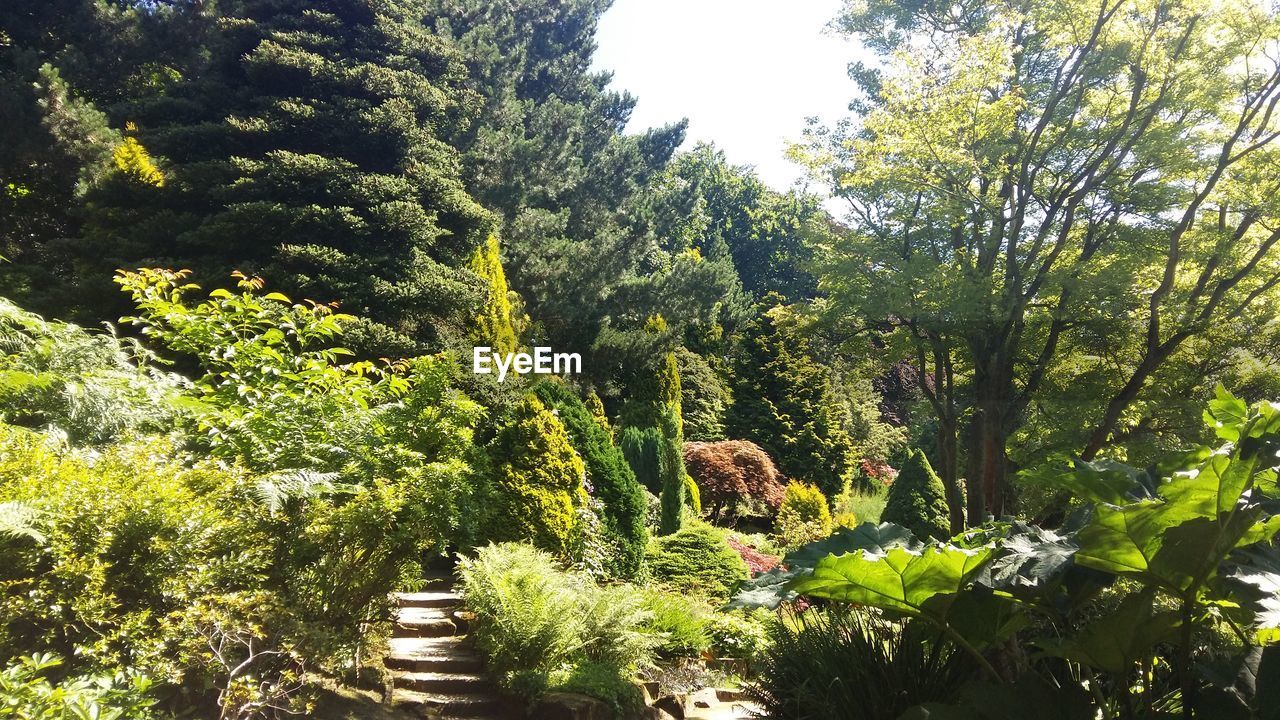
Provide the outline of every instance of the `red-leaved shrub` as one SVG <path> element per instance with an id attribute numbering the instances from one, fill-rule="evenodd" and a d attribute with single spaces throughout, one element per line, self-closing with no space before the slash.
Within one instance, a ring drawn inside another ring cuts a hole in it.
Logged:
<path id="1" fill-rule="evenodd" d="M 781 559 L 777 556 L 769 555 L 744 544 L 735 537 L 728 537 L 727 544 L 741 556 L 753 577 L 762 573 L 767 572 L 780 564 Z"/>
<path id="2" fill-rule="evenodd" d="M 703 508 L 710 508 L 713 517 L 719 517 L 724 507 L 732 508 L 739 499 L 750 498 L 758 499 L 775 512 L 785 496 L 784 477 L 764 450 L 750 441 L 731 440 L 715 442 L 689 442 L 684 445 L 684 457 L 686 468 L 700 488 Z"/>

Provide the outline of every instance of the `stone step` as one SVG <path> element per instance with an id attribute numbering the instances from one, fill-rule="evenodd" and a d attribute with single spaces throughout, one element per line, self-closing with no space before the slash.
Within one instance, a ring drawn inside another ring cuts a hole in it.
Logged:
<path id="1" fill-rule="evenodd" d="M 415 607 L 420 608 L 453 608 L 459 606 L 462 600 L 460 595 L 451 591 L 421 591 L 423 592 L 400 593 L 396 594 L 397 605 L 401 608 Z"/>
<path id="2" fill-rule="evenodd" d="M 393 637 L 444 637 L 464 634 L 467 628 L 464 620 L 456 616 L 454 612 L 446 608 L 403 607 L 396 612 L 393 630 Z"/>
<path id="3" fill-rule="evenodd" d="M 467 636 L 442 636 L 438 637 L 410 637 L 392 638 L 389 642 L 389 651 L 384 660 L 386 667 L 393 670 L 424 672 L 480 672 L 484 665 L 481 656 L 472 648 L 472 644 Z"/>
<path id="4" fill-rule="evenodd" d="M 394 688 L 433 694 L 481 694 L 494 692 L 495 688 L 489 676 L 477 673 L 441 672 L 402 672 L 393 676 Z"/>
<path id="5" fill-rule="evenodd" d="M 504 716 L 505 701 L 495 695 L 483 694 L 427 693 L 398 689 L 392 693 L 392 704 L 396 707 L 424 714 L 430 717 L 476 718 Z"/>

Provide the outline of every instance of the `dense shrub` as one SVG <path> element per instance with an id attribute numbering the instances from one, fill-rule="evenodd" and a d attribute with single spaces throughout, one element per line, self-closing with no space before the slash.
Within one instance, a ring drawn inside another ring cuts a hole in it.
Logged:
<path id="1" fill-rule="evenodd" d="M 933 470 L 923 452 L 916 449 L 911 451 L 889 489 L 887 500 L 881 517 L 881 521 L 896 523 L 911 530 L 921 540 L 949 538 L 949 515 L 945 497 L 945 490 L 940 479 Z"/>
<path id="2" fill-rule="evenodd" d="M 651 588 L 644 591 L 644 606 L 651 616 L 646 622 L 646 628 L 659 638 L 658 652 L 665 657 L 681 657 L 696 656 L 710 647 L 709 623 L 713 615 L 704 601 L 682 594 L 666 592 Z"/>
<path id="3" fill-rule="evenodd" d="M 784 495 L 783 477 L 767 454 L 757 445 L 748 441 L 722 441 L 710 443 L 686 442 L 683 451 L 686 467 L 699 485 L 703 502 L 715 519 L 726 509 L 732 511 L 738 502 L 749 498 L 760 502 L 774 512 L 781 505 Z"/>
<path id="4" fill-rule="evenodd" d="M 704 594 L 713 599 L 726 599 L 736 584 L 748 577 L 747 566 L 736 552 L 730 548 L 719 531 L 704 523 L 691 523 L 676 533 L 651 540 L 647 556 L 651 577 L 680 590 Z"/>
<path id="5" fill-rule="evenodd" d="M 743 543 L 738 537 L 729 536 L 726 541 L 729 547 L 739 554 L 747 566 L 749 573 L 753 576 L 769 571 L 780 564 L 782 558 L 764 553 Z"/>
<path id="6" fill-rule="evenodd" d="M 954 698 L 974 672 L 972 663 L 922 623 L 911 622 L 901 627 L 864 610 L 842 608 L 827 611 L 811 610 L 787 616 L 784 621 L 772 624 L 770 641 L 754 664 L 759 676 L 747 686 L 748 697 L 760 705 L 765 717 L 792 718 L 821 718 L 833 720 L 896 720 L 911 706 L 926 702 L 945 702 Z"/>
<path id="7" fill-rule="evenodd" d="M 544 403 L 555 411 L 584 463 L 589 491 L 602 505 L 601 517 L 608 547 L 604 562 L 606 572 L 618 578 L 633 578 L 641 569 L 648 536 L 645 520 L 646 504 L 644 489 L 638 482 L 620 450 L 612 445 L 609 434 L 566 384 L 553 382 L 544 382 L 537 385 L 535 392 Z"/>
<path id="8" fill-rule="evenodd" d="M 496 495 L 492 534 L 496 540 L 525 540 L 567 559 L 581 529 L 576 510 L 587 503 L 584 464 L 572 446 L 564 426 L 534 395 L 529 395 L 499 432 L 492 446 Z"/>
<path id="9" fill-rule="evenodd" d="M 809 484 L 792 481 L 787 486 L 784 499 L 775 521 L 775 533 L 782 545 L 792 548 L 821 539 L 830 534 L 832 527 L 832 522 L 827 499 L 817 487 Z"/>
<path id="10" fill-rule="evenodd" d="M 710 617 L 707 630 L 710 641 L 710 649 L 717 657 L 749 659 L 753 661 L 764 653 L 770 644 L 769 629 L 776 620 L 773 614 L 763 609 L 737 610 L 717 613 Z"/>

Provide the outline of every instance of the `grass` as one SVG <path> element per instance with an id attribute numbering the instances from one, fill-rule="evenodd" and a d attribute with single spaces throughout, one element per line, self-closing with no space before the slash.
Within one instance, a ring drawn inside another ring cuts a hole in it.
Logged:
<path id="1" fill-rule="evenodd" d="M 866 494 L 854 491 L 838 499 L 833 516 L 845 512 L 852 512 L 860 523 L 865 522 L 879 523 L 887 500 L 887 490 L 882 490 L 873 494 Z"/>

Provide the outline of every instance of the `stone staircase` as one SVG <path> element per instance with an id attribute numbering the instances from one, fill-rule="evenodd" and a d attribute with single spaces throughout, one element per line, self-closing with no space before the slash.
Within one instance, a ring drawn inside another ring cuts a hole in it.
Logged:
<path id="1" fill-rule="evenodd" d="M 505 720 L 511 716 L 510 709 L 484 670 L 482 658 L 474 649 L 467 634 L 467 622 L 461 610 L 461 597 L 453 591 L 454 575 L 447 573 L 431 574 L 423 591 L 396 595 L 398 606 L 390 648 L 385 663 L 391 674 L 391 702 L 396 706 L 425 718 L 476 718 L 486 720 Z"/>

